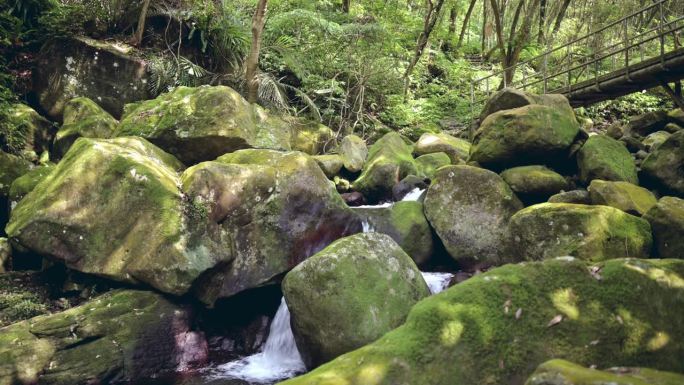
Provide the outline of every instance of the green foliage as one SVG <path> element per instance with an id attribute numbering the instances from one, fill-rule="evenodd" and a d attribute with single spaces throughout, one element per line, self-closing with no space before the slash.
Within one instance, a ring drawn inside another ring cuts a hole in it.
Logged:
<path id="1" fill-rule="evenodd" d="M 665 95 L 660 94 L 657 92 L 651 91 L 647 92 L 635 93 L 614 99 L 595 104 L 585 109 L 579 109 L 578 115 L 592 118 L 597 123 L 609 123 L 616 120 L 627 121 L 629 117 L 659 110 L 670 110 L 674 108 L 673 104 L 669 98 Z"/>

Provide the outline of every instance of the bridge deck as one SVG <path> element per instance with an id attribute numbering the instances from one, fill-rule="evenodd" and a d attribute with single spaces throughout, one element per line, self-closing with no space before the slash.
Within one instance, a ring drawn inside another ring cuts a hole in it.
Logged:
<path id="1" fill-rule="evenodd" d="M 658 56 L 599 77 L 550 91 L 552 93 L 561 93 L 567 97 L 573 107 L 587 106 L 597 102 L 613 99 L 617 97 L 658 86 L 665 82 L 669 82 L 684 79 L 684 48 L 680 48 L 666 53 L 662 59 Z"/>

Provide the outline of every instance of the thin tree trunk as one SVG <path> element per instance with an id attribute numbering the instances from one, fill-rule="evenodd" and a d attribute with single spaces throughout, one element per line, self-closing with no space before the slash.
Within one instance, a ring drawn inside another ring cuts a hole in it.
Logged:
<path id="1" fill-rule="evenodd" d="M 404 82 L 404 99 L 406 99 L 408 95 L 408 89 L 410 80 L 410 76 L 421 57 L 427 45 L 430 36 L 438 19 L 445 0 L 439 0 L 435 3 L 431 0 L 427 0 L 426 3 L 428 8 L 425 17 L 423 30 L 419 35 L 413 57 L 407 67 L 403 76 Z"/>
<path id="2" fill-rule="evenodd" d="M 459 37 L 456 47 L 456 51 L 457 50 L 461 47 L 463 40 L 465 34 L 467 29 L 472 12 L 477 1 L 478 0 L 471 0 L 465 16 L 464 19 Z"/>
<path id="3" fill-rule="evenodd" d="M 252 21 L 252 38 L 250 51 L 246 60 L 246 81 L 248 90 L 247 94 L 249 103 L 254 103 L 257 101 L 259 84 L 256 75 L 258 65 L 261 42 L 261 36 L 265 23 L 265 17 L 267 2 L 267 0 L 259 0 Z"/>
<path id="4" fill-rule="evenodd" d="M 151 0 L 144 0 L 141 11 L 139 16 L 136 30 L 134 35 L 131 41 L 131 45 L 135 46 L 139 46 L 142 42 L 144 31 L 147 14 L 150 3 Z"/>
<path id="5" fill-rule="evenodd" d="M 487 31 L 487 2 L 483 0 L 483 19 L 482 26 L 481 47 L 481 55 L 485 54 L 486 45 Z"/>
<path id="6" fill-rule="evenodd" d="M 556 34 L 560 28 L 563 18 L 564 20 L 565 14 L 566 12 L 571 1 L 572 0 L 564 0 L 557 16 L 556 17 L 555 24 L 552 33 L 552 35 L 556 35 Z"/>
<path id="7" fill-rule="evenodd" d="M 450 10 L 449 22 L 448 33 L 448 39 L 451 40 L 451 39 L 455 33 L 456 27 L 457 10 L 455 6 L 452 6 Z"/>
<path id="8" fill-rule="evenodd" d="M 537 42 L 542 46 L 545 42 L 545 32 L 546 18 L 547 4 L 547 0 L 541 0 L 539 16 L 539 29 Z"/>
<path id="9" fill-rule="evenodd" d="M 343 0 L 342 4 L 342 8 L 343 12 L 348 14 L 350 10 L 350 1 L 352 0 Z"/>

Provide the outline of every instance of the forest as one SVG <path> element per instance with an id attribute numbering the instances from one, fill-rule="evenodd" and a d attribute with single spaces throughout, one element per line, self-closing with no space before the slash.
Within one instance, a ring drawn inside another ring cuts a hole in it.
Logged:
<path id="1" fill-rule="evenodd" d="M 684 0 L 0 0 L 0 385 L 642 385 L 684 385 L 684 115 Z"/>

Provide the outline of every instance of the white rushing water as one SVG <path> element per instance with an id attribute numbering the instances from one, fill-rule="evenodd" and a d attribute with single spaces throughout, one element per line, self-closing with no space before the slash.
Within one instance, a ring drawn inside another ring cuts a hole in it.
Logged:
<path id="1" fill-rule="evenodd" d="M 253 383 L 268 383 L 293 377 L 306 371 L 305 366 L 298 351 L 290 325 L 290 312 L 283 297 L 281 303 L 271 324 L 268 337 L 262 349 L 259 353 L 231 362 L 221 365 L 214 369 L 209 377 L 212 379 L 225 378 L 241 379 Z M 422 272 L 423 277 L 428 285 L 432 294 L 435 294 L 445 290 L 454 274 L 448 273 Z"/>
<path id="2" fill-rule="evenodd" d="M 429 272 L 421 272 L 421 273 L 429 288 L 432 294 L 436 294 L 446 289 L 453 276 L 453 273 Z"/>
<path id="3" fill-rule="evenodd" d="M 269 334 L 261 352 L 242 359 L 224 364 L 217 368 L 213 377 L 224 378 L 235 378 L 257 383 L 268 383 L 292 377 L 306 371 L 305 366 L 296 345 L 290 325 L 290 312 L 283 297 L 280 305 L 271 324 Z"/>
<path id="4" fill-rule="evenodd" d="M 414 188 L 402 198 L 402 201 L 418 201 L 423 194 L 424 190 L 426 189 Z"/>

